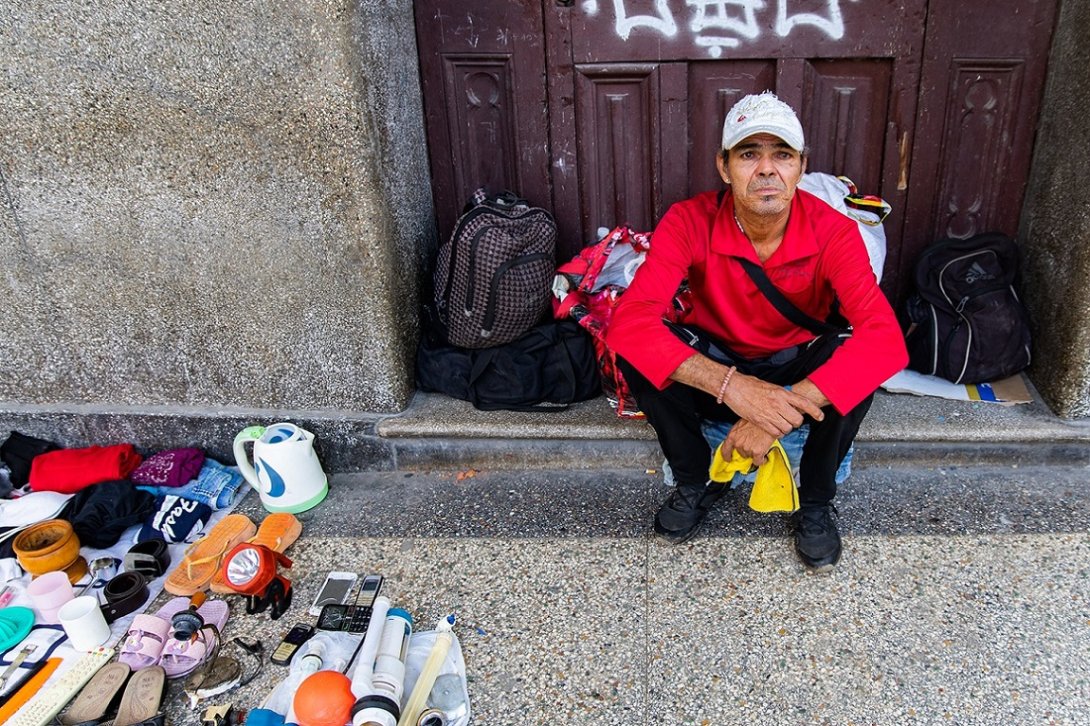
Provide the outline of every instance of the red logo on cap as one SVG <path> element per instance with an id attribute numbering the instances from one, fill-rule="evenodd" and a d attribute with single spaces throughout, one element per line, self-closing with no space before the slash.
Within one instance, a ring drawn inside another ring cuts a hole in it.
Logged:
<path id="1" fill-rule="evenodd" d="M 746 116 L 745 115 L 741 115 L 737 118 L 737 122 L 739 123 L 743 122 L 746 118 Z"/>

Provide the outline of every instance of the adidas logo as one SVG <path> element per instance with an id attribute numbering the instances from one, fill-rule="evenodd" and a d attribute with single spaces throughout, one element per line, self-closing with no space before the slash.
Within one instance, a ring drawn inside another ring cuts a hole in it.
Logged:
<path id="1" fill-rule="evenodd" d="M 964 278 L 966 283 L 973 284 L 983 280 L 990 280 L 995 279 L 995 275 L 984 269 L 978 262 L 974 262 L 969 269 Z"/>

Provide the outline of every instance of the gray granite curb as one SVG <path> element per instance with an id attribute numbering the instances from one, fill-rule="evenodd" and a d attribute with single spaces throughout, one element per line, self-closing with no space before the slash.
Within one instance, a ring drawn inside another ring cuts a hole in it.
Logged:
<path id="1" fill-rule="evenodd" d="M 437 394 L 417 393 L 406 410 L 396 414 L 368 414 L 346 411 L 311 411 L 165 408 L 148 410 L 128 407 L 78 406 L 66 407 L 0 403 L 0 430 L 17 430 L 71 447 L 131 442 L 144 453 L 181 446 L 197 446 L 224 463 L 233 463 L 232 441 L 245 426 L 291 420 L 316 434 L 318 454 L 328 472 L 486 468 L 511 469 L 657 467 L 662 459 L 652 428 L 642 420 L 618 418 L 602 397 L 553 412 L 478 411 L 468 403 Z M 1079 464 L 1090 461 L 1090 420 L 1069 421 L 1054 416 L 1035 394 L 1033 403 L 1011 406 L 898 395 L 879 391 L 856 441 L 861 460 L 876 465 L 910 462 Z"/>

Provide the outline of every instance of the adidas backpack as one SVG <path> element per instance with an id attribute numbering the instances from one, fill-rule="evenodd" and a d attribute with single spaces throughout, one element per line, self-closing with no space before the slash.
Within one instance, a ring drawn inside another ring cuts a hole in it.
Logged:
<path id="1" fill-rule="evenodd" d="M 908 315 L 912 324 L 906 339 L 910 360 L 908 368 L 930 375 L 935 375 L 960 384 L 973 384 L 998 380 L 1018 373 L 1030 364 L 1030 332 L 1028 315 L 1015 289 L 1019 278 L 1018 252 L 1015 242 L 1003 233 L 981 233 L 968 239 L 944 239 L 924 250 L 915 269 L 916 292 L 908 301 Z"/>
<path id="2" fill-rule="evenodd" d="M 434 279 L 435 307 L 441 329 L 448 342 L 464 348 L 483 348 L 501 345 L 519 338 L 542 319 L 550 300 L 550 286 L 555 268 L 556 223 L 549 213 L 510 193 L 490 196 L 479 188 L 466 206 L 448 242 L 440 247 Z"/>

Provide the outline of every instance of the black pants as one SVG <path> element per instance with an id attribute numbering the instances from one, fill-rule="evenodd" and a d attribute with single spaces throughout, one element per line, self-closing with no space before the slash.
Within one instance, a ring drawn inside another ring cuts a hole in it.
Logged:
<path id="1" fill-rule="evenodd" d="M 726 405 L 716 403 L 715 397 L 695 388 L 676 382 L 660 391 L 625 360 L 618 358 L 618 364 L 641 409 L 654 429 L 677 484 L 702 485 L 707 481 L 712 452 L 703 435 L 701 425 L 703 420 L 735 422 L 740 418 Z M 836 491 L 835 474 L 852 443 L 873 399 L 873 394 L 842 416 L 830 405 L 823 408 L 824 418 L 821 422 L 805 416 L 810 428 L 799 466 L 799 492 L 801 505 L 826 504 L 834 498 Z M 737 367 L 738 371 L 778 385 L 791 385 L 804 378 L 825 362 L 846 337 L 833 335 L 821 336 L 808 343 L 782 351 L 770 357 L 757 360 L 743 358 L 697 329 L 677 326 L 675 332 L 713 359 Z"/>

